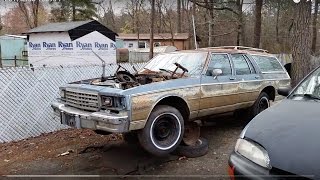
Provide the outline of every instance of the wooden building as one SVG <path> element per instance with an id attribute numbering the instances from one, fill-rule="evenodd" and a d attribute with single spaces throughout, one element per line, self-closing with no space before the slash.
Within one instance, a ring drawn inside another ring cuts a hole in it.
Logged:
<path id="1" fill-rule="evenodd" d="M 160 46 L 174 46 L 179 50 L 185 50 L 192 49 L 194 46 L 194 42 L 193 35 L 189 35 L 189 33 L 177 33 L 173 34 L 169 33 L 161 33 L 159 34 L 154 34 L 154 45 L 155 47 Z M 139 34 L 139 38 L 137 34 L 120 34 L 117 38 L 117 47 L 120 48 L 134 49 L 141 48 L 146 48 L 150 47 L 149 42 L 150 38 L 150 34 Z M 201 41 L 200 40 L 197 36 L 197 42 Z"/>

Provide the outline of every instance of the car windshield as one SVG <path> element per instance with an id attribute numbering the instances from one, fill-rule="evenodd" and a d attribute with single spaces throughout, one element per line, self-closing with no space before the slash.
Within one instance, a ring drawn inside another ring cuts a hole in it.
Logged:
<path id="1" fill-rule="evenodd" d="M 290 96 L 289 98 L 295 100 L 315 100 L 320 102 L 320 68 L 318 68 L 318 69 L 305 79 L 294 91 Z"/>
<path id="2" fill-rule="evenodd" d="M 149 61 L 149 63 L 143 68 L 145 69 L 157 72 L 161 71 L 160 69 L 166 70 L 173 71 L 175 70 L 177 66 L 173 63 L 178 63 L 187 69 L 188 71 L 187 75 L 192 76 L 196 76 L 200 75 L 203 68 L 208 53 L 206 52 L 186 52 L 180 53 L 182 52 L 178 52 L 174 53 L 160 54 L 155 57 Z M 179 68 L 176 73 L 182 73 L 183 71 Z M 145 70 L 142 70 L 142 74 L 143 72 Z"/>

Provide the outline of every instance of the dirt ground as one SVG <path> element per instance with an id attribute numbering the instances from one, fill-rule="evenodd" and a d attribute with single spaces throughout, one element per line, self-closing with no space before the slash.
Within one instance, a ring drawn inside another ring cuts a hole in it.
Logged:
<path id="1" fill-rule="evenodd" d="M 98 135 L 89 130 L 82 130 L 70 129 L 42 135 L 38 137 L 15 142 L 0 144 L 0 174 L 3 175 L 122 175 L 141 175 L 148 176 L 150 175 L 159 177 L 163 176 L 194 177 L 202 176 L 203 177 L 219 177 L 219 179 L 228 179 L 227 172 L 227 163 L 229 154 L 233 150 L 236 140 L 244 126 L 244 122 L 229 118 L 222 118 L 214 122 L 211 122 L 201 128 L 202 137 L 208 138 L 209 144 L 209 151 L 207 155 L 197 158 L 189 158 L 175 156 L 171 155 L 167 157 L 160 158 L 152 156 L 147 153 L 138 145 L 130 145 L 123 141 L 121 135 Z"/>

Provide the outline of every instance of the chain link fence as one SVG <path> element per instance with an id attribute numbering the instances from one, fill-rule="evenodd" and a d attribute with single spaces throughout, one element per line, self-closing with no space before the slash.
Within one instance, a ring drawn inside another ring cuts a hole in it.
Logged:
<path id="1" fill-rule="evenodd" d="M 5 68 L 0 69 L 0 142 L 6 142 L 24 139 L 25 138 L 37 136 L 41 134 L 62 129 L 67 127 L 60 124 L 59 120 L 55 118 L 52 110 L 49 104 L 59 96 L 59 86 L 76 81 L 93 78 L 100 77 L 102 73 L 102 67 L 97 65 L 87 65 L 89 66 L 49 67 L 41 67 L 33 68 L 27 67 Z M 118 65 L 114 64 L 106 66 L 106 75 L 113 75 L 118 67 Z M 128 63 L 124 63 L 120 65 L 125 68 L 130 72 L 134 72 L 132 65 Z M 133 66 L 139 71 L 146 63 L 138 63 Z"/>
<path id="2" fill-rule="evenodd" d="M 293 60 L 292 54 L 275 54 L 275 55 L 283 65 L 287 64 L 288 63 L 292 63 L 292 58 Z M 315 68 L 319 66 L 320 66 L 320 57 L 312 56 L 311 59 L 311 66 Z"/>

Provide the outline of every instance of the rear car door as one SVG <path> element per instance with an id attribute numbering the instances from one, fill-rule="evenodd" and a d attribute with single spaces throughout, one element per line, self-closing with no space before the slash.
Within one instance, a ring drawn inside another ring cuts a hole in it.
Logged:
<path id="1" fill-rule="evenodd" d="M 235 72 L 235 77 L 239 84 L 239 89 L 238 93 L 239 99 L 239 108 L 244 108 L 252 105 L 252 104 L 256 99 L 259 96 L 260 90 L 262 86 L 262 81 L 261 77 L 258 72 L 255 68 L 253 64 L 248 57 L 244 54 L 231 54 L 231 58 L 234 66 Z"/>
<path id="2" fill-rule="evenodd" d="M 238 83 L 234 75 L 234 71 L 228 54 L 219 54 L 213 53 L 215 54 L 211 54 L 205 74 L 202 75 L 201 80 L 201 96 L 200 101 L 199 116 L 205 116 L 220 113 L 232 111 L 236 109 L 235 105 L 238 101 Z M 216 77 L 211 72 L 215 69 L 222 69 L 222 74 Z"/>

